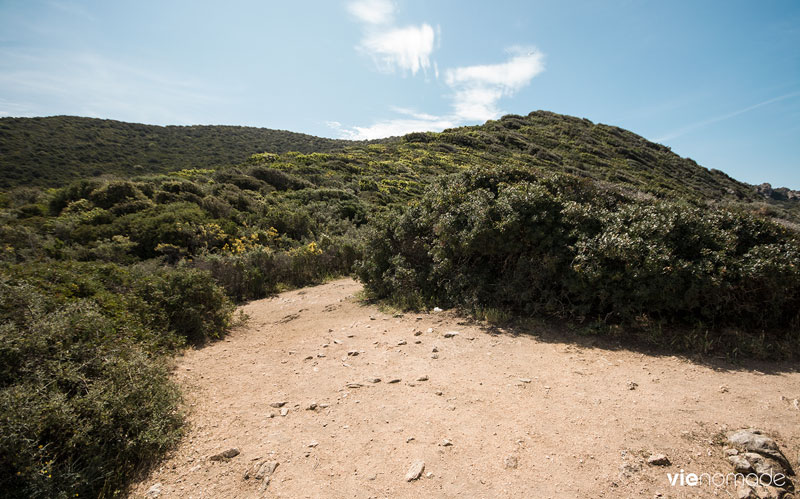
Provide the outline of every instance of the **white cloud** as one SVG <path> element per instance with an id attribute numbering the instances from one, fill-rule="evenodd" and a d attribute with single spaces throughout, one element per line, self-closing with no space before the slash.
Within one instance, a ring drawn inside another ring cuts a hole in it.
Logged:
<path id="1" fill-rule="evenodd" d="M 429 24 L 414 25 L 399 27 L 394 25 L 395 6 L 391 0 L 355 0 L 348 3 L 347 10 L 363 24 L 364 34 L 357 48 L 371 57 L 380 71 L 390 73 L 400 70 L 404 73 L 410 71 L 414 76 L 420 69 L 427 70 L 431 65 L 431 55 L 434 51 L 437 35 Z M 438 79 L 438 68 L 435 72 Z"/>
<path id="2" fill-rule="evenodd" d="M 498 102 L 502 97 L 511 96 L 529 83 L 533 78 L 544 70 L 543 55 L 535 50 L 531 50 L 524 54 L 514 55 L 508 62 L 490 65 L 476 65 L 445 70 L 445 82 L 454 91 L 452 96 L 455 115 L 462 121 L 483 121 L 495 118 L 499 116 Z"/>
<path id="3" fill-rule="evenodd" d="M 349 3 L 347 7 L 349 12 L 356 17 L 362 22 L 375 25 L 388 24 L 393 21 L 395 8 L 392 2 L 388 0 L 356 0 Z"/>
<path id="4" fill-rule="evenodd" d="M 433 28 L 426 23 L 419 26 L 410 26 L 402 28 L 396 28 L 367 35 L 360 44 L 360 48 L 373 56 L 379 69 L 385 72 L 393 72 L 396 68 L 416 74 L 420 69 L 427 69 L 430 65 L 430 56 L 433 51 L 435 37 Z"/>
<path id="5" fill-rule="evenodd" d="M 394 136 L 398 136 L 413 132 L 430 131 L 438 131 L 456 126 L 457 124 L 445 118 L 436 118 L 431 120 L 421 119 L 411 119 L 399 118 L 378 122 L 370 126 L 364 127 L 360 127 L 356 126 L 349 129 L 339 129 L 343 138 L 354 140 L 369 140 Z"/>
<path id="6" fill-rule="evenodd" d="M 499 101 L 504 97 L 510 97 L 529 84 L 534 77 L 544 71 L 544 56 L 538 51 L 532 49 L 521 54 L 519 49 L 514 49 L 514 55 L 507 61 L 500 64 L 467 66 L 445 70 L 445 84 L 449 87 L 452 110 L 448 115 L 438 116 L 418 112 L 404 108 L 395 107 L 391 110 L 408 117 L 385 120 L 366 127 L 335 127 L 345 139 L 366 140 L 406 134 L 415 131 L 440 131 L 444 129 L 498 118 L 502 113 L 499 107 Z"/>

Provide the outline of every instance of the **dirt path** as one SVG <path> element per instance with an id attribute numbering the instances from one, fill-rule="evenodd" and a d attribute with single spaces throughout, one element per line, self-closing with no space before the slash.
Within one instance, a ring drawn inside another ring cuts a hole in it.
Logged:
<path id="1" fill-rule="evenodd" d="M 794 464 L 800 451 L 800 413 L 794 400 L 800 397 L 800 374 L 786 366 L 773 366 L 772 375 L 749 367 L 713 368 L 675 357 L 648 356 L 634 351 L 590 346 L 578 337 L 545 341 L 532 334 L 517 335 L 463 322 L 447 312 L 393 316 L 355 301 L 360 284 L 346 279 L 250 303 L 243 307 L 251 322 L 222 341 L 188 353 L 179 359 L 175 377 L 185 389 L 190 406 L 188 435 L 163 466 L 132 490 L 135 497 L 145 496 L 155 483 L 162 497 L 223 498 L 240 497 L 606 497 L 731 497 L 734 490 L 668 485 L 667 473 L 731 472 L 718 439 L 722 431 L 758 426 L 774 437 Z M 256 479 L 244 480 L 245 470 L 265 459 L 279 463 L 264 491 Z M 421 479 L 407 483 L 404 476 L 416 460 L 425 461 Z M 666 454 L 672 466 L 650 466 L 644 461 L 652 453 Z M 235 446 L 242 453 L 228 460 L 214 461 L 208 457 Z M 282 409 L 269 404 L 286 401 Z M 446 339 L 449 330 L 460 334 Z"/>

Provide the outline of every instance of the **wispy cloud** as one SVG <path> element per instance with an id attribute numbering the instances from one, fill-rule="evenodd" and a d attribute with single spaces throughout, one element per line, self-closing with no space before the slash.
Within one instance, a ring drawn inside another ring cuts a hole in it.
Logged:
<path id="1" fill-rule="evenodd" d="M 460 67 L 445 70 L 445 83 L 448 88 L 452 108 L 450 113 L 440 116 L 433 115 L 403 108 L 392 107 L 393 112 L 403 115 L 403 117 L 380 121 L 368 126 L 343 127 L 339 124 L 334 128 L 344 137 L 357 140 L 365 140 L 406 134 L 415 131 L 437 131 L 474 122 L 480 122 L 499 117 L 502 113 L 499 107 L 499 102 L 502 98 L 511 96 L 529 84 L 532 79 L 544 70 L 544 56 L 538 51 L 534 49 L 523 50 L 516 48 L 511 50 L 512 56 L 508 61 L 499 64 L 479 65 Z"/>
<path id="2" fill-rule="evenodd" d="M 435 37 L 433 28 L 426 23 L 419 26 L 410 26 L 368 35 L 362 40 L 360 47 L 373 57 L 379 70 L 386 72 L 393 72 L 396 68 L 416 74 L 420 69 L 427 70 L 430 66 L 430 56 L 433 51 Z"/>
<path id="3" fill-rule="evenodd" d="M 533 78 L 544 70 L 544 58 L 541 52 L 531 49 L 524 51 L 518 48 L 512 50 L 515 54 L 509 61 L 498 64 L 469 66 L 445 70 L 445 81 L 453 92 L 454 115 L 461 121 L 484 121 L 499 116 L 498 102 L 503 97 L 510 96 L 529 84 Z"/>
<path id="4" fill-rule="evenodd" d="M 200 122 L 197 118 L 205 107 L 218 100 L 202 83 L 147 69 L 91 53 L 71 53 L 49 54 L 0 51 L 0 79 L 0 94 L 5 95 L 4 107 L 22 111 L 19 115 L 41 115 L 53 112 L 106 117 L 152 123 L 187 124 Z M 58 108 L 48 107 L 47 102 L 55 101 L 68 104 Z"/>
<path id="5" fill-rule="evenodd" d="M 356 0 L 348 3 L 348 11 L 363 24 L 364 35 L 357 48 L 372 58 L 378 70 L 389 73 L 399 70 L 414 75 L 421 70 L 426 71 L 431 65 L 431 55 L 435 49 L 436 34 L 432 26 L 426 24 L 398 27 L 394 25 L 395 5 L 387 0 Z"/>
<path id="6" fill-rule="evenodd" d="M 388 24 L 392 22 L 394 17 L 395 7 L 391 1 L 387 0 L 356 0 L 349 3 L 347 7 L 348 11 L 362 22 L 375 25 Z"/>
<path id="7" fill-rule="evenodd" d="M 660 137 L 654 139 L 655 142 L 663 142 L 668 141 L 709 125 L 729 119 L 748 112 L 780 101 L 800 96 L 800 92 L 795 92 L 783 95 L 734 111 L 690 124 L 668 133 Z"/>

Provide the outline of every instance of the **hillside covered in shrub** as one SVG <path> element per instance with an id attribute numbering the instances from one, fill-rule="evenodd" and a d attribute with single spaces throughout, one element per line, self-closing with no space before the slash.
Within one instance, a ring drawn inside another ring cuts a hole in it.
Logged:
<path id="1" fill-rule="evenodd" d="M 75 179 L 106 174 L 131 176 L 149 173 L 163 173 L 188 168 L 209 168 L 242 162 L 251 154 L 267 151 L 280 153 L 294 151 L 307 153 L 328 151 L 340 148 L 350 142 L 316 137 L 299 133 L 261 128 L 236 126 L 155 126 L 100 119 L 65 116 L 40 118 L 0 118 L 0 188 L 28 185 L 59 187 Z"/>
<path id="2" fill-rule="evenodd" d="M 681 157 L 628 131 L 575 118 L 540 111 L 437 133 L 416 133 L 379 143 L 352 144 L 293 135 L 264 135 L 253 129 L 202 127 L 150 127 L 92 120 L 84 130 L 67 118 L 36 119 L 37 132 L 3 119 L 3 174 L 7 182 L 0 195 L 0 486 L 10 497 L 60 497 L 117 495 L 136 472 L 156 461 L 180 435 L 180 396 L 166 376 L 170 356 L 184 346 L 221 338 L 235 320 L 232 304 L 356 272 L 369 295 L 405 307 L 456 306 L 480 316 L 559 316 L 606 333 L 681 350 L 734 357 L 744 354 L 773 359 L 798 357 L 800 294 L 800 201 L 773 196 Z M 52 157 L 5 167 L 35 150 L 58 151 L 59 147 L 32 147 L 49 134 L 64 146 L 63 164 Z M 161 151 L 149 167 L 129 168 L 149 151 Z"/>

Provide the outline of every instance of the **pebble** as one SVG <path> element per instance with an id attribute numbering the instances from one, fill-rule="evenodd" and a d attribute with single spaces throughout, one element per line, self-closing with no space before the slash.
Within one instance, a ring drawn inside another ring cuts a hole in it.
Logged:
<path id="1" fill-rule="evenodd" d="M 375 377 L 371 378 L 368 378 L 367 381 L 371 383 L 379 383 L 381 380 L 381 378 Z"/>
<path id="2" fill-rule="evenodd" d="M 360 352 L 356 350 L 350 350 L 352 351 L 348 351 L 347 354 L 349 356 L 358 356 Z"/>
<path id="3" fill-rule="evenodd" d="M 270 407 L 277 408 L 283 407 L 287 402 L 285 401 L 280 401 L 276 402 L 270 403 Z"/>
<path id="4" fill-rule="evenodd" d="M 459 332 L 454 331 L 450 331 L 443 334 L 444 338 L 452 338 L 460 334 Z"/>
<path id="5" fill-rule="evenodd" d="M 213 461 L 220 461 L 233 458 L 239 455 L 240 451 L 236 448 L 231 448 L 210 457 L 209 459 Z"/>
<path id="6" fill-rule="evenodd" d="M 399 346 L 405 345 L 407 344 L 406 340 L 401 340 L 396 344 Z"/>
<path id="7" fill-rule="evenodd" d="M 654 454 L 648 457 L 647 462 L 649 465 L 658 466 L 669 466 L 671 463 L 669 459 L 663 454 Z"/>
<path id="8" fill-rule="evenodd" d="M 283 409 L 282 407 L 280 414 L 284 417 L 288 414 L 289 410 L 289 409 L 284 407 Z"/>
<path id="9" fill-rule="evenodd" d="M 429 377 L 427 375 L 423 375 L 419 377 L 418 376 L 417 381 L 425 381 L 429 380 Z"/>
<path id="10" fill-rule="evenodd" d="M 419 460 L 412 463 L 412 464 L 405 476 L 405 480 L 410 482 L 418 479 L 421 475 L 424 470 L 425 465 L 423 461 Z"/>
<path id="11" fill-rule="evenodd" d="M 523 383 L 525 383 L 527 384 L 532 382 L 532 380 L 528 378 L 519 378 L 518 380 Z"/>

